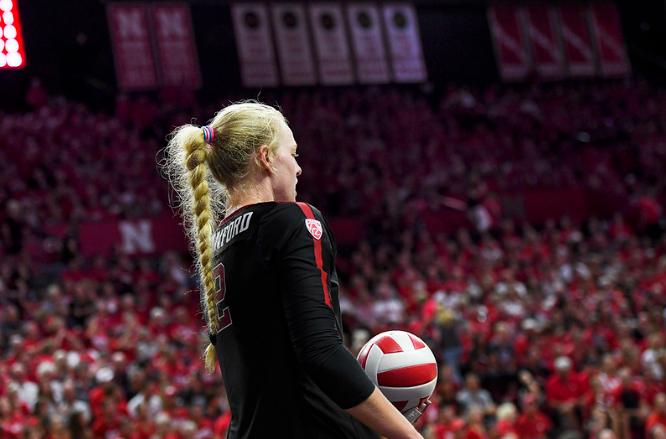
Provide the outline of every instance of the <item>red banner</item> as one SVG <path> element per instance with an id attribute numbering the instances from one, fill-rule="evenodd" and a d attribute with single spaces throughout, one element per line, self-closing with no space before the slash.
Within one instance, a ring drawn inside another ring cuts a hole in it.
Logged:
<path id="1" fill-rule="evenodd" d="M 615 4 L 594 4 L 591 8 L 592 21 L 596 44 L 599 55 L 601 74 L 604 76 L 625 76 L 631 74 L 631 69 L 621 28 L 619 15 Z"/>
<path id="2" fill-rule="evenodd" d="M 564 57 L 561 45 L 555 31 L 556 13 L 552 7 L 543 5 L 528 6 L 525 10 L 528 34 L 536 71 L 541 78 L 548 79 L 560 79 L 564 77 L 565 70 Z"/>
<path id="3" fill-rule="evenodd" d="M 107 9 L 107 16 L 113 50 L 118 87 L 124 90 L 138 90 L 153 89 L 157 87 L 157 76 L 150 35 L 147 9 L 142 5 L 135 6 L 129 5 L 118 5 L 108 4 Z"/>
<path id="4" fill-rule="evenodd" d="M 79 226 L 79 240 L 83 254 L 89 256 L 100 254 L 107 255 L 111 253 L 113 249 L 119 248 L 122 253 L 130 255 L 149 255 L 163 253 L 170 250 L 187 251 L 188 248 L 184 232 L 179 220 L 170 216 L 142 219 L 134 221 L 109 221 L 83 224 Z"/>
<path id="5" fill-rule="evenodd" d="M 586 13 L 586 7 L 574 4 L 565 4 L 559 6 L 559 15 L 561 26 L 561 33 L 568 62 L 569 74 L 573 77 L 586 77 L 595 75 L 595 65 L 593 48 L 588 28 Z"/>
<path id="6" fill-rule="evenodd" d="M 489 8 L 488 14 L 498 65 L 499 72 L 501 77 L 504 81 L 520 81 L 526 79 L 531 70 L 529 57 L 523 29 L 520 20 L 520 9 L 515 6 L 496 6 Z"/>
<path id="7" fill-rule="evenodd" d="M 160 4 L 151 6 L 151 15 L 160 71 L 162 85 L 171 86 L 185 86 L 192 89 L 201 87 L 201 79 L 192 23 L 188 6 L 184 4 L 174 3 Z"/>

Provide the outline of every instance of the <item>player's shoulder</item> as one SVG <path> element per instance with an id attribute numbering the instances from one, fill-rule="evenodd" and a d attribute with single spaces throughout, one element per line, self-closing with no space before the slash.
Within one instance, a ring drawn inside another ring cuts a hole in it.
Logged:
<path id="1" fill-rule="evenodd" d="M 274 204 L 270 212 L 267 216 L 267 219 L 284 223 L 301 222 L 305 219 L 322 220 L 323 216 L 317 208 L 307 203 L 301 202 L 279 202 Z"/>
<path id="2" fill-rule="evenodd" d="M 262 227 L 261 225 L 262 236 L 275 237 L 266 239 L 278 239 L 280 242 L 283 238 L 287 242 L 298 237 L 307 237 L 311 235 L 320 240 L 325 235 L 330 235 L 328 224 L 318 209 L 308 203 L 296 202 L 279 202 L 271 205 L 270 211 L 266 212 L 262 217 Z"/>

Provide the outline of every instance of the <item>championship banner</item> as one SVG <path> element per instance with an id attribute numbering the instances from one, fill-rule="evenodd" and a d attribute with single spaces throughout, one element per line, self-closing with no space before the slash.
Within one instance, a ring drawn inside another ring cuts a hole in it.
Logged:
<path id="1" fill-rule="evenodd" d="M 565 59 L 562 48 L 555 30 L 555 25 L 557 18 L 555 10 L 551 6 L 534 5 L 525 8 L 525 14 L 527 26 L 527 32 L 535 66 L 535 69 L 541 79 L 563 79 L 565 72 Z"/>
<path id="2" fill-rule="evenodd" d="M 232 14 L 240 63 L 241 77 L 245 87 L 276 87 L 279 83 L 277 69 L 270 29 L 269 16 L 265 5 L 256 3 L 232 4 Z"/>
<path id="3" fill-rule="evenodd" d="M 136 5 L 118 5 L 108 4 L 107 9 L 107 17 L 113 50 L 118 87 L 125 91 L 153 89 L 158 86 L 156 67 L 153 56 L 153 50 L 149 31 L 148 14 L 146 7 L 142 4 Z"/>
<path id="4" fill-rule="evenodd" d="M 312 27 L 319 68 L 320 77 L 322 85 L 348 85 L 354 83 L 354 76 L 351 61 L 350 53 L 341 6 L 336 4 L 314 4 L 310 6 L 310 22 Z"/>
<path id="5" fill-rule="evenodd" d="M 279 61 L 283 85 L 291 86 L 315 85 L 316 81 L 316 74 L 307 27 L 306 16 L 303 5 L 295 3 L 272 4 L 273 24 L 277 42 Z"/>
<path id="6" fill-rule="evenodd" d="M 151 16 L 158 57 L 161 85 L 174 86 L 185 86 L 193 89 L 201 87 L 201 77 L 189 7 L 183 3 L 165 3 L 151 5 Z"/>
<path id="7" fill-rule="evenodd" d="M 488 17 L 500 75 L 503 81 L 520 81 L 526 79 L 531 70 L 526 41 L 520 19 L 520 11 L 518 7 L 514 6 L 495 6 L 488 9 Z"/>
<path id="8" fill-rule="evenodd" d="M 383 6 L 383 13 L 385 28 L 388 40 L 394 80 L 403 83 L 427 81 L 427 73 L 423 57 L 421 42 L 416 14 L 413 6 L 408 4 L 388 4 Z"/>
<path id="9" fill-rule="evenodd" d="M 608 3 L 610 4 L 593 4 L 591 7 L 591 14 L 594 34 L 594 38 L 599 56 L 601 74 L 604 76 L 628 76 L 631 72 L 631 68 L 621 28 L 617 5 Z"/>
<path id="10" fill-rule="evenodd" d="M 380 16 L 376 6 L 368 4 L 349 4 L 347 8 L 347 17 L 350 29 L 358 82 L 362 84 L 383 84 L 390 82 L 390 75 L 382 33 Z"/>
<path id="11" fill-rule="evenodd" d="M 573 4 L 563 4 L 558 7 L 561 26 L 561 31 L 568 63 L 569 75 L 573 77 L 588 77 L 595 75 L 595 68 L 594 55 L 587 23 L 586 15 L 584 6 Z"/>

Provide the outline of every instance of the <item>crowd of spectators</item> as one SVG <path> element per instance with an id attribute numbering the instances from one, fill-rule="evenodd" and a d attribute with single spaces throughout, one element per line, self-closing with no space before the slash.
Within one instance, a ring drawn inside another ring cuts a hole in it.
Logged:
<path id="1" fill-rule="evenodd" d="M 666 187 L 663 169 L 666 165 L 666 92 L 642 82 L 599 82 L 470 91 L 452 86 L 439 100 L 395 89 L 287 92 L 264 100 L 279 100 L 301 146 L 299 197 L 318 206 L 330 217 L 358 214 L 375 227 L 367 237 L 339 254 L 344 316 L 350 348 L 356 352 L 371 335 L 390 328 L 407 329 L 426 340 L 440 361 L 439 381 L 431 407 L 417 425 L 428 439 L 536 439 L 568 436 L 595 439 L 661 439 L 666 433 L 666 347 L 665 343 L 666 241 L 661 235 L 659 195 Z M 0 123 L 0 207 L 1 235 L 0 280 L 0 438 L 182 439 L 224 437 L 230 416 L 220 375 L 206 375 L 201 357 L 203 328 L 189 257 L 173 252 L 150 257 L 131 258 L 121 252 L 84 259 L 75 231 L 80 222 L 154 216 L 168 211 L 167 185 L 155 167 L 165 134 L 192 114 L 213 115 L 213 107 L 163 108 L 142 97 L 133 100 L 122 96 L 114 116 L 93 113 L 83 105 L 60 98 L 30 99 L 35 108 L 26 114 L 4 114 Z M 641 221 L 629 221 L 621 215 L 575 223 L 563 216 L 538 225 L 517 222 L 488 205 L 495 221 L 486 229 L 462 229 L 453 235 L 430 233 L 411 212 L 414 204 L 437 210 L 448 197 L 486 201 L 502 191 L 537 187 L 599 188 L 643 205 Z"/>

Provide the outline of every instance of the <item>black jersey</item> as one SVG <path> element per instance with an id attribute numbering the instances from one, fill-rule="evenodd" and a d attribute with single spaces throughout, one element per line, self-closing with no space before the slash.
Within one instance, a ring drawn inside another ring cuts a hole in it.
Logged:
<path id="1" fill-rule="evenodd" d="M 224 220 L 213 235 L 214 271 L 217 293 L 218 334 L 215 348 L 221 367 L 232 415 L 227 439 L 286 437 L 291 439 L 374 438 L 379 437 L 343 410 L 363 402 L 374 391 L 374 386 L 351 353 L 344 347 L 338 293 L 338 280 L 334 265 L 336 245 L 328 225 L 319 211 L 305 203 L 286 203 L 266 202 L 245 207 Z"/>

